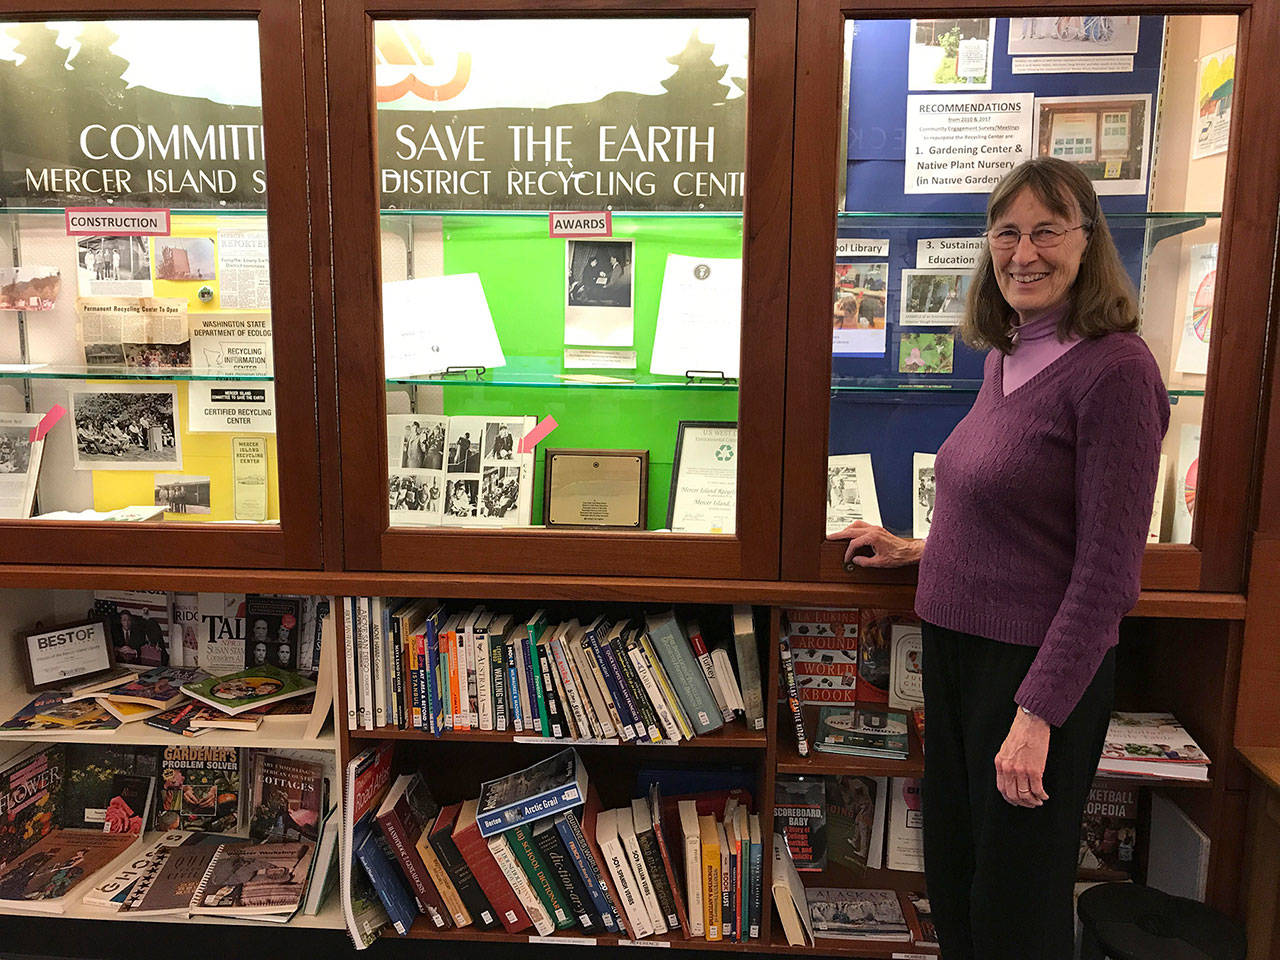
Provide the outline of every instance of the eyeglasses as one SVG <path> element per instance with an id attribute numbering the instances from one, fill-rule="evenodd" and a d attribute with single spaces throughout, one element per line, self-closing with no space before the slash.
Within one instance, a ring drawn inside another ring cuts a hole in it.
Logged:
<path id="1" fill-rule="evenodd" d="M 1022 236 L 1028 236 L 1034 246 L 1042 248 L 1054 247 L 1060 244 L 1068 233 L 1078 229 L 1089 230 L 1093 224 L 1086 222 L 1075 226 L 1065 228 L 1048 226 L 1038 227 L 1031 231 L 1021 232 L 1012 228 L 1004 228 L 997 230 L 988 230 L 983 233 L 992 249 L 1011 250 L 1018 246 Z"/>

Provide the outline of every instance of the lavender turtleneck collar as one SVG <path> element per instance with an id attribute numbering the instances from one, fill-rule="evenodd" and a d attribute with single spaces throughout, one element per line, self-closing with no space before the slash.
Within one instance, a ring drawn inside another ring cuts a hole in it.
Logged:
<path id="1" fill-rule="evenodd" d="M 1057 338 L 1057 325 L 1066 314 L 1070 305 L 1064 304 L 1014 327 L 1014 347 L 1011 353 L 1002 357 L 1002 375 L 1003 395 L 1007 396 L 1039 373 L 1066 353 L 1079 342 L 1079 338 L 1073 337 L 1064 342 Z"/>

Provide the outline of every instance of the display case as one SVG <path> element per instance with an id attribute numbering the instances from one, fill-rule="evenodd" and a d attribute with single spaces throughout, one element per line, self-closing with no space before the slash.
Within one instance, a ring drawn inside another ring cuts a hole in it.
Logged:
<path id="1" fill-rule="evenodd" d="M 149 4 L 146 18 L 114 19 L 125 12 L 115 5 L 71 19 L 32 18 L 13 3 L 0 8 L 0 391 L 0 557 L 9 562 L 105 563 L 298 568 L 320 563 L 318 454 L 311 287 L 302 56 L 296 9 L 270 1 L 245 5 L 232 17 L 213 4 Z"/>
<path id="2" fill-rule="evenodd" d="M 1143 573 L 1144 589 L 1237 590 L 1243 582 L 1245 519 L 1263 368 L 1268 286 L 1249 266 L 1255 251 L 1273 249 L 1274 229 L 1253 211 L 1274 206 L 1275 180 L 1253 172 L 1272 169 L 1272 145 L 1250 132 L 1263 118 L 1265 95 L 1247 84 L 1270 30 L 1270 13 L 1171 15 L 1155 6 L 1124 17 L 1073 7 L 1056 17 L 1006 18 L 966 9 L 965 18 L 867 19 L 835 3 L 807 2 L 800 13 L 796 156 L 788 359 L 788 423 L 825 423 L 826 430 L 787 431 L 783 578 L 910 582 L 912 572 L 849 572 L 843 566 L 844 543 L 823 542 L 824 535 L 862 518 L 909 537 L 925 537 L 932 509 L 932 461 L 938 447 L 969 409 L 982 383 L 984 353 L 966 347 L 958 333 L 972 268 L 984 249 L 986 197 L 1004 173 L 1027 156 L 1056 156 L 1077 164 L 1089 175 L 1137 296 L 1143 336 L 1159 364 L 1172 407 Z"/>
<path id="3" fill-rule="evenodd" d="M 335 191 L 333 199 L 346 566 L 357 569 L 698 575 L 776 577 L 785 337 L 785 239 L 789 201 L 791 105 L 794 7 L 776 2 L 699 5 L 696 16 L 670 4 L 659 17 L 615 7 L 604 17 L 589 4 L 395 4 L 371 10 L 354 1 L 329 8 L 328 35 Z"/>

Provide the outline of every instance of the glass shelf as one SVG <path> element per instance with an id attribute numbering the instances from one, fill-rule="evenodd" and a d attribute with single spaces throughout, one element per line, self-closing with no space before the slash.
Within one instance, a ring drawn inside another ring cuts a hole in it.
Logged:
<path id="1" fill-rule="evenodd" d="M 236 374 L 210 368 L 166 367 L 129 367 L 121 365 L 48 364 L 0 363 L 0 379 L 75 380 L 136 380 L 159 381 L 243 381 L 270 382 L 274 377 L 270 374 Z"/>
<path id="2" fill-rule="evenodd" d="M 241 208 L 228 206 L 213 208 L 168 208 L 172 216 L 229 216 L 250 217 L 255 216 L 266 217 L 266 210 L 261 208 Z M 0 216 L 7 214 L 49 214 L 64 215 L 65 207 L 43 206 L 8 206 L 0 202 Z M 152 206 L 146 200 L 133 201 L 123 200 L 118 204 L 121 208 L 144 207 Z M 82 207 L 107 208 L 118 205 L 113 203 L 98 204 L 87 202 Z"/>
<path id="3" fill-rule="evenodd" d="M 916 220 L 931 222 L 950 220 L 963 221 L 970 220 L 985 221 L 985 212 L 939 212 L 917 211 L 892 212 L 884 211 L 841 211 L 837 214 L 840 219 L 875 219 Z M 1208 219 L 1221 219 L 1222 215 L 1220 211 L 1201 212 L 1185 211 L 1151 211 L 1144 213 L 1106 213 L 1107 223 L 1121 223 L 1129 225 L 1143 221 L 1160 220 Z"/>
<path id="4" fill-rule="evenodd" d="M 590 204 L 584 204 L 577 208 L 567 207 L 539 210 L 517 209 L 468 209 L 452 210 L 397 208 L 384 208 L 379 211 L 382 216 L 395 216 L 504 217 L 526 217 L 547 219 L 551 212 L 564 212 L 576 209 L 598 209 Z M 612 208 L 607 205 L 599 209 L 609 210 L 613 216 L 621 218 L 649 218 L 682 217 L 742 219 L 741 211 L 706 211 L 674 209 L 634 211 Z"/>
<path id="5" fill-rule="evenodd" d="M 565 370 L 559 357 L 508 357 L 505 366 L 486 370 L 478 376 L 474 370 L 445 374 L 387 379 L 387 384 L 434 385 L 485 387 L 493 386 L 616 389 L 621 388 L 632 389 L 738 391 L 737 380 L 702 379 L 696 378 L 691 382 L 685 378 L 657 375 L 637 370 L 614 370 L 602 368 L 591 370 Z"/>
<path id="6" fill-rule="evenodd" d="M 882 393 L 902 395 L 907 394 L 918 396 L 976 395 L 982 384 L 982 380 L 966 379 L 950 379 L 944 383 L 910 381 L 880 378 L 832 378 L 830 391 L 834 394 Z M 1184 397 L 1203 397 L 1206 390 L 1179 387 L 1166 390 L 1172 402 Z"/>

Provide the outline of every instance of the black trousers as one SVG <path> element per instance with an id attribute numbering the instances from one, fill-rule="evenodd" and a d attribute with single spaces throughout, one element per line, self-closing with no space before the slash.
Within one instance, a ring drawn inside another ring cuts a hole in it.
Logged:
<path id="1" fill-rule="evenodd" d="M 923 790 L 924 842 L 927 888 L 944 960 L 1070 960 L 1074 938 L 1073 895 L 1083 810 L 1102 749 L 1113 701 L 1115 650 L 1108 652 L 1093 680 L 1067 721 L 1051 733 L 1043 785 L 1050 799 L 1037 809 L 1010 805 L 996 789 L 994 761 L 1018 710 L 1013 698 L 1038 649 L 1003 643 L 923 624 L 923 682 L 927 729 Z"/>

